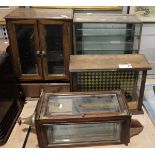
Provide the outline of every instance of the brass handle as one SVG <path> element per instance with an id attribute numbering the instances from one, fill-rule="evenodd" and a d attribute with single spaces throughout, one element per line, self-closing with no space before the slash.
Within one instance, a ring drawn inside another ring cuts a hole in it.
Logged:
<path id="1" fill-rule="evenodd" d="M 40 53 L 40 51 L 36 51 L 36 54 L 39 55 Z"/>
<path id="2" fill-rule="evenodd" d="M 42 55 L 46 55 L 46 52 L 44 51 L 42 51 Z"/>

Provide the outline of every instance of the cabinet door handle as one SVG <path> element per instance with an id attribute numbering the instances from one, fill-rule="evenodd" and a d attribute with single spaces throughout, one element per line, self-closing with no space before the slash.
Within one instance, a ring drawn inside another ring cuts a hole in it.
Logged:
<path id="1" fill-rule="evenodd" d="M 42 55 L 46 55 L 46 52 L 44 51 L 42 51 Z"/>
<path id="2" fill-rule="evenodd" d="M 36 51 L 36 54 L 39 55 L 40 55 L 40 51 Z"/>

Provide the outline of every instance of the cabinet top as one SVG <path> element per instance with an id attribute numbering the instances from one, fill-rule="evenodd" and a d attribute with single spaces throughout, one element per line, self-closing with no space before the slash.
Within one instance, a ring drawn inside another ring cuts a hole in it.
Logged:
<path id="1" fill-rule="evenodd" d="M 16 9 L 10 13 L 6 16 L 4 17 L 7 19 L 15 19 L 13 18 L 18 19 L 38 19 L 42 18 L 47 19 L 72 19 L 73 17 L 73 11 L 70 9 L 44 9 L 28 8 L 20 8 Z"/>
<path id="2" fill-rule="evenodd" d="M 124 14 L 113 14 L 97 13 L 75 13 L 74 16 L 74 20 L 75 24 L 77 22 L 85 22 L 83 23 L 89 22 L 87 23 L 95 22 L 99 23 L 100 22 L 105 23 L 109 23 L 107 22 L 112 23 L 142 23 L 142 22 L 138 17 L 134 15 Z"/>
<path id="3" fill-rule="evenodd" d="M 112 70 L 144 70 L 151 69 L 151 67 L 147 60 L 143 54 L 114 54 L 110 55 L 71 55 L 70 60 L 70 64 L 69 68 L 70 72 L 78 72 L 93 71 Z"/>

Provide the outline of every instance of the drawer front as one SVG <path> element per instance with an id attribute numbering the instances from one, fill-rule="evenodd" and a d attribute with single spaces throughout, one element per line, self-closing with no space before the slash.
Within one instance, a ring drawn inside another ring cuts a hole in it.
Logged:
<path id="1" fill-rule="evenodd" d="M 155 36 L 155 24 L 143 24 L 142 31 L 142 36 L 145 35 L 153 35 L 154 34 Z"/>
<path id="2" fill-rule="evenodd" d="M 142 36 L 140 46 L 140 50 L 145 50 L 151 48 L 155 48 L 155 35 L 151 35 L 153 36 Z"/>
<path id="3" fill-rule="evenodd" d="M 44 84 L 40 83 L 23 83 L 20 85 L 22 90 L 25 97 L 34 97 L 38 98 L 40 95 L 42 89 L 46 92 L 50 92 L 54 93 L 61 92 L 70 92 L 70 83 L 48 83 Z"/>

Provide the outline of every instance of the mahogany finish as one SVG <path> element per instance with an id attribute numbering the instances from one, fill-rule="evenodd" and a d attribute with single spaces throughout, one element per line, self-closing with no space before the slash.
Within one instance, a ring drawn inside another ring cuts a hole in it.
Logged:
<path id="1" fill-rule="evenodd" d="M 25 96 L 29 97 L 33 97 L 37 98 L 39 97 L 42 90 L 43 90 L 48 93 L 51 92 L 55 93 L 62 92 L 70 92 L 70 83 L 23 83 L 20 85 L 23 92 Z"/>
<path id="2" fill-rule="evenodd" d="M 29 83 L 30 86 L 33 83 L 50 83 L 64 82 L 69 81 L 69 56 L 72 50 L 72 23 L 73 11 L 70 9 L 47 9 L 25 8 L 18 8 L 9 14 L 5 17 L 9 39 L 10 46 L 11 50 L 10 52 L 15 70 L 16 76 L 21 84 L 24 83 Z M 42 90 L 35 90 L 40 92 Z M 27 40 L 23 37 L 26 36 Z M 31 97 L 34 97 L 33 93 Z M 61 88 L 61 83 L 60 84 L 60 90 Z M 25 87 L 23 91 L 25 92 Z"/>

